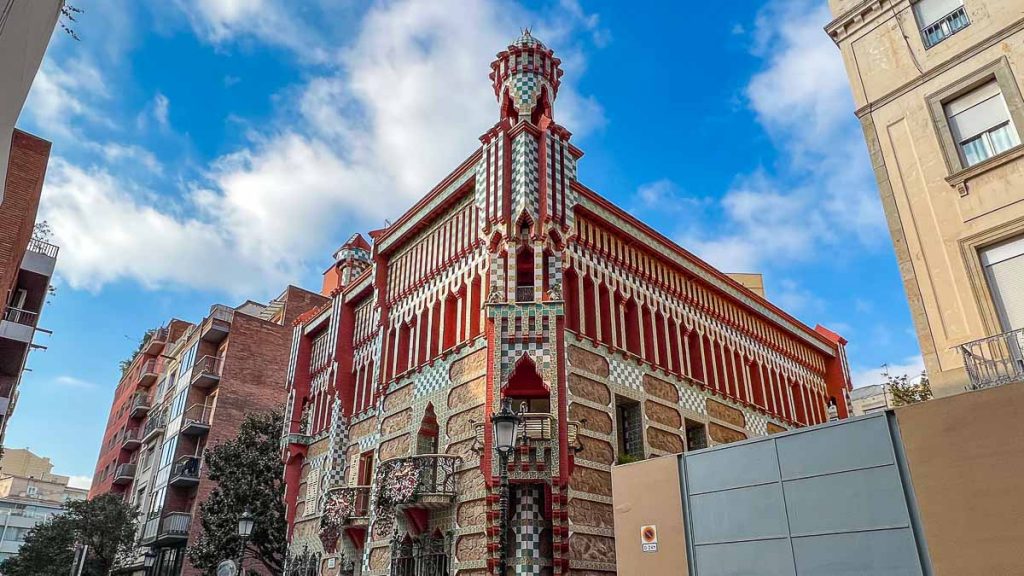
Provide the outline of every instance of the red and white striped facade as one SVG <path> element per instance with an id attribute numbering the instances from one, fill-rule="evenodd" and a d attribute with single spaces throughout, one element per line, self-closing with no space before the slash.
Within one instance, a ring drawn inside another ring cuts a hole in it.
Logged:
<path id="1" fill-rule="evenodd" d="M 576 165 L 583 153 L 570 143 L 571 133 L 555 122 L 553 110 L 562 71 L 552 52 L 527 33 L 499 54 L 491 73 L 500 111 L 500 121 L 481 137 L 481 148 L 391 226 L 371 233 L 372 246 L 357 234 L 345 243 L 324 278 L 330 304 L 303 316 L 294 328 L 284 449 L 291 551 L 320 553 L 325 574 L 404 574 L 414 564 L 424 570 L 443 560 L 453 574 L 495 574 L 498 554 L 498 461 L 491 448 L 489 418 L 505 397 L 529 411 L 527 433 L 512 463 L 511 561 L 517 574 L 614 573 L 609 466 L 626 457 L 649 457 L 826 421 L 828 398 L 835 398 L 843 418 L 849 381 L 842 339 L 824 328 L 810 329 L 577 182 Z M 392 484 L 410 470 L 419 476 L 413 496 Z"/>

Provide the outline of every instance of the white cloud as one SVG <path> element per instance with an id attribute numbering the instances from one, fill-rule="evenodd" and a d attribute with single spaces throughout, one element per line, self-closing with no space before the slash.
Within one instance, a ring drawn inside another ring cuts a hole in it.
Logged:
<path id="1" fill-rule="evenodd" d="M 53 381 L 58 387 L 77 389 L 93 389 L 97 387 L 94 383 L 69 375 L 63 375 L 55 377 Z"/>
<path id="2" fill-rule="evenodd" d="M 74 475 L 69 477 L 68 486 L 75 488 L 86 489 L 90 489 L 92 482 L 92 477 L 84 475 Z"/>
<path id="3" fill-rule="evenodd" d="M 906 375 L 915 383 L 924 369 L 923 359 L 919 354 L 902 359 L 895 363 L 891 363 L 884 367 L 880 366 L 875 368 L 855 367 L 851 372 L 851 380 L 855 388 L 872 385 L 886 383 L 886 374 L 894 376 Z"/>
<path id="4" fill-rule="evenodd" d="M 881 245 L 886 237 L 883 218 L 861 133 L 853 116 L 853 104 L 840 54 L 821 28 L 830 20 L 826 4 L 809 0 L 777 0 L 764 9 L 756 20 L 754 54 L 765 58 L 765 67 L 750 80 L 746 92 L 748 103 L 782 155 L 782 162 L 774 171 L 758 170 L 739 178 L 720 203 L 726 222 L 716 230 L 702 230 L 680 239 L 717 266 L 727 269 L 762 269 L 774 263 L 801 263 L 819 259 L 832 247 L 855 242 L 869 246 Z"/>
<path id="5" fill-rule="evenodd" d="M 187 17 L 195 33 L 205 41 L 218 45 L 238 40 L 253 39 L 267 44 L 284 47 L 309 60 L 322 60 L 330 52 L 322 47 L 320 38 L 315 29 L 305 24 L 299 15 L 302 11 L 308 11 L 308 6 L 303 10 L 294 5 L 273 0 L 175 0 L 176 4 Z"/>
<path id="6" fill-rule="evenodd" d="M 369 9 L 351 43 L 339 51 L 333 69 L 289 90 L 287 101 L 295 104 L 275 123 L 248 132 L 250 144 L 213 162 L 198 181 L 186 184 L 185 197 L 159 195 L 108 169 L 75 165 L 58 158 L 53 162 L 41 211 L 64 247 L 59 272 L 72 286 L 96 289 L 116 279 L 131 278 L 149 287 L 172 285 L 236 291 L 276 288 L 283 281 L 297 281 L 309 262 L 320 262 L 352 228 L 378 227 L 410 206 L 479 146 L 477 138 L 498 120 L 498 108 L 488 77 L 490 60 L 518 34 L 518 23 L 530 20 L 521 9 L 494 2 L 449 0 L 434 2 L 390 2 Z M 577 133 L 599 127 L 604 117 L 595 100 L 579 95 L 573 86 L 585 65 L 563 29 L 574 24 L 593 33 L 597 21 L 565 9 L 556 40 L 568 43 L 570 56 L 580 61 L 579 70 L 568 66 L 556 106 L 557 119 L 577 118 L 581 124 L 566 126 Z M 226 41 L 243 33 L 270 42 L 285 40 L 260 37 L 259 24 L 248 21 L 250 8 L 234 2 L 196 2 L 210 41 Z M 106 154 L 124 157 L 135 150 L 110 148 Z M 269 11 L 258 18 L 285 17 L 264 1 Z"/>
<path id="7" fill-rule="evenodd" d="M 153 101 L 153 116 L 159 125 L 165 128 L 169 126 L 169 109 L 170 103 L 168 98 L 161 93 L 157 93 Z"/>
<path id="8" fill-rule="evenodd" d="M 101 145 L 93 145 L 99 151 L 107 162 L 111 164 L 118 164 L 124 162 L 134 163 L 157 175 L 163 174 L 163 166 L 153 153 L 146 149 L 139 146 L 131 145 L 124 145 L 113 142 L 109 142 Z"/>
<path id="9" fill-rule="evenodd" d="M 99 70 L 84 59 L 72 59 L 59 63 L 50 58 L 46 58 L 36 75 L 25 106 L 25 115 L 35 122 L 48 138 L 72 136 L 71 127 L 80 120 L 98 123 L 109 122 L 95 111 L 93 104 L 108 97 L 104 79 Z"/>

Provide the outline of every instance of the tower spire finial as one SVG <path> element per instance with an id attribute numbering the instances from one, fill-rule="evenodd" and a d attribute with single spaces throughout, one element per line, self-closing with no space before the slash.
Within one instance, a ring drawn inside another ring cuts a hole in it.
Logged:
<path id="1" fill-rule="evenodd" d="M 532 35 L 531 27 L 521 27 L 521 36 L 511 43 L 506 50 L 502 51 L 491 65 L 492 70 L 490 76 L 500 107 L 501 118 L 511 118 L 514 124 L 522 120 L 529 120 L 539 125 L 543 117 L 553 121 L 552 108 L 558 89 L 562 72 L 559 59 L 555 57 L 553 51 Z"/>

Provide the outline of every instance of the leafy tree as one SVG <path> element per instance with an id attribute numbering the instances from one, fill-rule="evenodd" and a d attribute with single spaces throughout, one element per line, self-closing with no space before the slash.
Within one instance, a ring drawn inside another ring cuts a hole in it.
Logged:
<path id="1" fill-rule="evenodd" d="M 245 554 L 247 572 L 262 564 L 267 574 L 282 574 L 287 549 L 284 491 L 279 442 L 284 419 L 280 412 L 248 413 L 241 424 L 237 438 L 219 444 L 206 452 L 205 459 L 210 478 L 218 483 L 200 509 L 203 532 L 196 544 L 188 548 L 187 555 L 193 566 L 210 575 L 215 574 L 217 564 L 225 559 L 237 559 L 241 553 L 241 542 L 237 532 L 238 519 L 248 509 L 255 519 L 253 534 L 246 542 Z"/>
<path id="2" fill-rule="evenodd" d="M 912 404 L 923 401 L 930 400 L 933 396 L 930 386 L 929 379 L 926 372 L 922 371 L 920 377 L 919 381 L 915 383 L 910 381 L 907 375 L 897 376 L 887 376 L 888 381 L 887 385 L 893 397 L 894 405 L 901 406 Z"/>
<path id="3" fill-rule="evenodd" d="M 145 344 L 150 338 L 154 334 L 156 333 L 157 329 L 153 328 L 146 331 L 141 339 L 138 343 L 137 347 L 130 357 L 119 362 L 119 367 L 121 371 L 121 377 L 124 378 L 135 359 L 142 350 Z"/>
<path id="4" fill-rule="evenodd" d="M 90 500 L 72 501 L 65 503 L 63 512 L 39 524 L 29 532 L 17 556 L 0 563 L 0 571 L 6 576 L 67 576 L 74 561 L 74 548 L 76 543 L 88 546 L 88 554 L 83 571 L 83 576 L 106 576 L 117 560 L 130 554 L 133 548 L 136 529 L 137 510 L 124 502 L 118 495 L 106 494 Z"/>

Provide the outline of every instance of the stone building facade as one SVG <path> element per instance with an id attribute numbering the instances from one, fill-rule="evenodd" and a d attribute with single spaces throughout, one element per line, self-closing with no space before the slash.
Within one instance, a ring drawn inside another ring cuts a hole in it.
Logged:
<path id="1" fill-rule="evenodd" d="M 825 29 L 839 48 L 846 65 L 858 117 L 861 122 L 931 386 L 937 397 L 1010 381 L 1024 381 L 1024 366 L 1020 351 L 1024 344 L 1024 148 L 1024 99 L 1021 94 L 1024 62 L 1024 15 L 1018 0 L 829 0 L 834 19 Z"/>
<path id="2" fill-rule="evenodd" d="M 324 292 L 331 302 L 302 316 L 294 326 L 283 447 L 292 575 L 312 566 L 329 575 L 495 574 L 500 547 L 507 546 L 514 574 L 614 574 L 610 469 L 615 463 L 685 451 L 828 420 L 828 400 L 835 397 L 839 414 L 845 416 L 849 382 L 842 338 L 823 328 L 811 329 L 583 186 L 576 178 L 581 151 L 571 143 L 571 133 L 555 121 L 554 107 L 562 72 L 559 59 L 528 32 L 500 53 L 490 69 L 500 120 L 480 138 L 481 147 L 390 227 L 350 238 L 335 255 L 335 263 L 325 274 Z M 505 397 L 526 411 L 522 441 L 510 460 L 510 528 L 505 543 L 499 533 L 499 460 L 492 446 L 490 416 Z"/>

